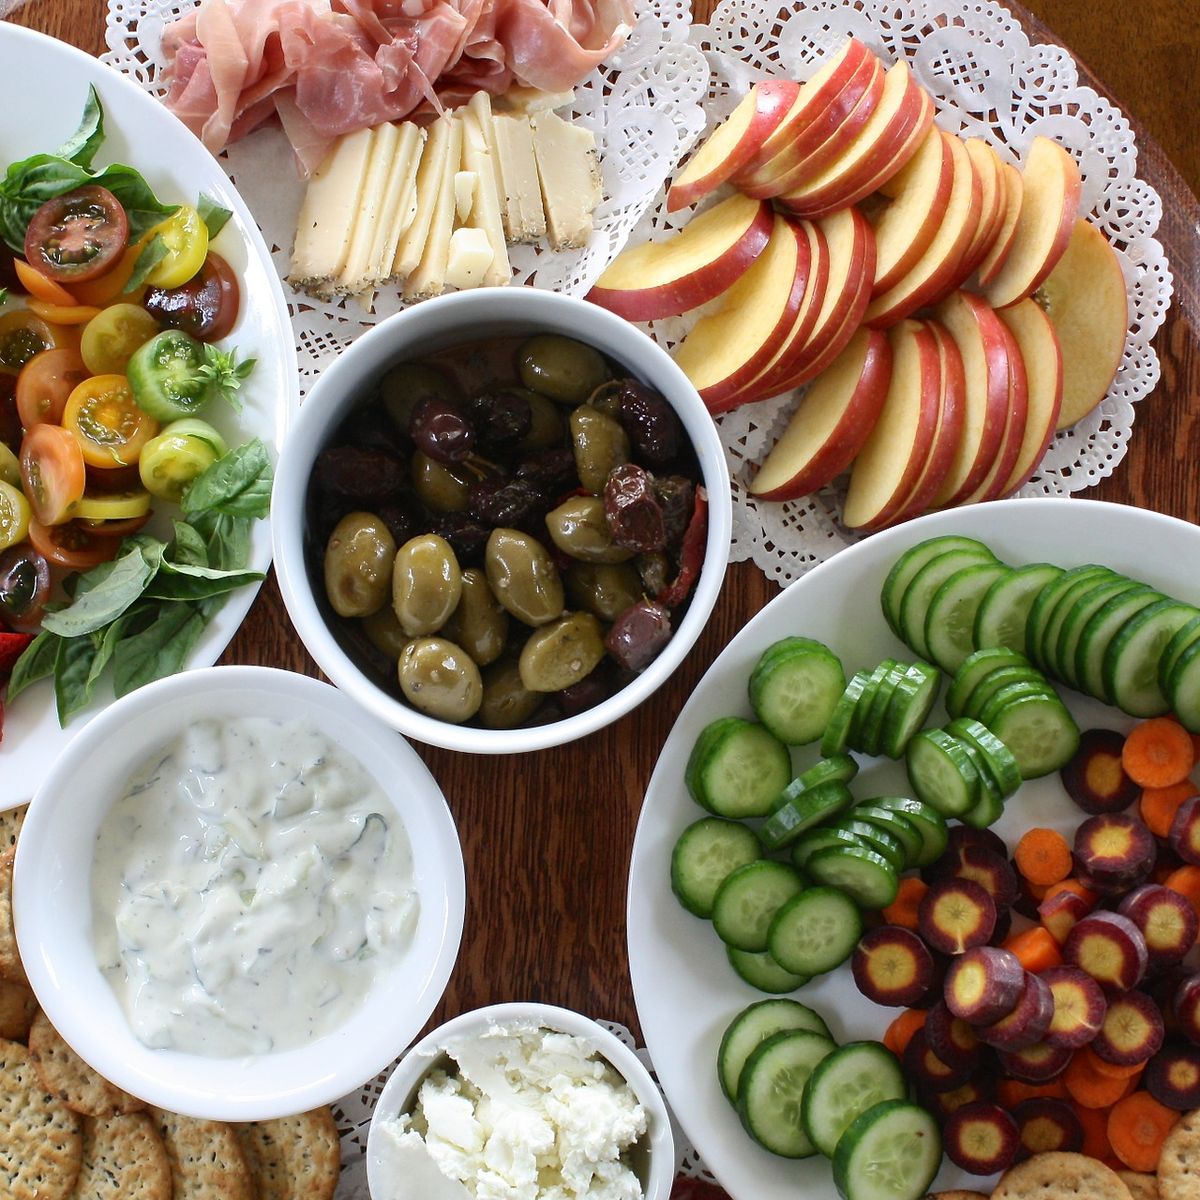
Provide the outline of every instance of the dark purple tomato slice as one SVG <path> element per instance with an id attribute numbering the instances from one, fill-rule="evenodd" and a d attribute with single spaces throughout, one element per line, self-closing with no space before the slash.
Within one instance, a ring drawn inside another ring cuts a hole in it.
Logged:
<path id="1" fill-rule="evenodd" d="M 19 448 L 23 430 L 16 402 L 16 377 L 0 372 L 0 441 L 15 453 Z"/>
<path id="2" fill-rule="evenodd" d="M 67 284 L 95 278 L 109 269 L 124 252 L 129 233 L 128 220 L 122 205 L 110 191 L 97 185 L 86 185 L 47 201 L 34 213 L 27 230 L 25 240 L 25 258 L 34 269 L 56 281 Z"/>
<path id="3" fill-rule="evenodd" d="M 232 268 L 217 254 L 210 252 L 199 272 L 185 284 L 174 289 L 149 288 L 144 297 L 142 304 L 162 325 L 182 330 L 201 341 L 214 342 L 226 336 L 236 322 L 240 305 L 240 287 Z"/>
<path id="4" fill-rule="evenodd" d="M 50 597 L 51 579 L 48 561 L 28 543 L 23 543 L 0 554 L 0 621 L 15 631 L 22 632 L 36 631 L 40 624 L 46 603 Z"/>

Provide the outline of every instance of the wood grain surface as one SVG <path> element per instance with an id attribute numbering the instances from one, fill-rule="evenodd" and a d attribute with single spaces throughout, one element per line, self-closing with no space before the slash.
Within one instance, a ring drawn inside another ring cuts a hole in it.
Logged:
<path id="1" fill-rule="evenodd" d="M 551 1002 L 638 1028 L 626 962 L 624 903 L 630 851 L 643 791 L 662 743 L 686 698 L 718 651 L 778 591 L 749 563 L 731 567 L 720 601 L 704 635 L 669 684 L 641 708 L 610 728 L 566 749 L 488 760 L 417 747 L 440 782 L 458 822 L 467 866 L 468 912 L 460 959 L 435 1021 L 483 1004 L 523 998 Z M 1200 360 L 1197 332 L 1200 308 L 1200 210 L 1192 190 L 1200 186 L 1200 127 L 1192 116 L 1200 63 L 1200 34 L 1193 0 L 1029 0 L 1032 12 L 1014 7 L 1035 39 L 1069 45 L 1095 87 L 1111 96 L 1133 120 L 1139 147 L 1139 171 L 1163 196 L 1165 215 L 1161 233 L 1175 275 L 1176 301 L 1157 343 L 1164 374 L 1158 390 L 1140 405 L 1128 454 L 1114 474 L 1085 496 L 1146 507 L 1194 521 L 1200 518 Z M 318 674 L 289 624 L 272 579 L 222 661 L 265 664 Z M 31 0 L 13 19 L 95 53 L 103 49 L 104 0 Z M 696 0 L 698 18 L 711 11 L 709 0 Z"/>

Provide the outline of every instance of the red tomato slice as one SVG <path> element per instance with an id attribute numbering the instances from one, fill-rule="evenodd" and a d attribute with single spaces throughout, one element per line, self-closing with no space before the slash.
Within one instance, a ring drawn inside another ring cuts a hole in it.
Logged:
<path id="1" fill-rule="evenodd" d="M 73 509 L 85 491 L 86 475 L 83 453 L 77 440 L 65 428 L 42 422 L 28 430 L 21 444 L 20 459 L 23 489 L 33 511 L 36 523 L 53 526 L 69 520 Z"/>
<path id="2" fill-rule="evenodd" d="M 240 304 L 240 287 L 232 268 L 217 254 L 210 252 L 196 276 L 180 287 L 169 289 L 151 288 L 145 293 L 143 305 L 162 325 L 183 330 L 200 341 L 215 342 L 226 336 L 236 322 Z"/>
<path id="3" fill-rule="evenodd" d="M 29 526 L 29 540 L 36 551 L 52 564 L 74 570 L 88 570 L 115 557 L 121 542 L 120 538 L 98 536 L 89 532 L 75 522 L 46 526 L 35 520 Z"/>
<path id="4" fill-rule="evenodd" d="M 117 198 L 105 188 L 92 184 L 78 188 L 47 201 L 33 215 L 25 236 L 25 257 L 28 265 L 41 274 L 65 285 L 99 276 L 109 269 L 125 250 L 129 231 L 126 213 Z"/>
<path id="5" fill-rule="evenodd" d="M 22 368 L 16 383 L 16 404 L 22 424 L 26 429 L 43 422 L 59 424 L 68 398 L 73 390 L 88 377 L 88 372 L 79 353 L 69 348 L 58 348 L 40 352 Z"/>

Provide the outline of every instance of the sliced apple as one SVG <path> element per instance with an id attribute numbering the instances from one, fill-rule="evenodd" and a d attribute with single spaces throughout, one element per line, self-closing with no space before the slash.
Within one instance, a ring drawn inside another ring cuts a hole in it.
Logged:
<path id="1" fill-rule="evenodd" d="M 1006 214 L 1003 165 L 993 149 L 980 138 L 968 138 L 965 143 L 981 182 L 981 212 L 978 226 L 964 253 L 958 274 L 957 287 L 972 275 L 986 256 L 998 235 Z"/>
<path id="2" fill-rule="evenodd" d="M 1065 251 L 1077 219 L 1081 185 L 1079 169 L 1073 157 L 1059 144 L 1039 134 L 1033 141 L 1023 167 L 1023 194 L 1014 241 L 1001 268 L 983 290 L 994 307 L 1004 307 L 1031 295 L 1052 270 Z"/>
<path id="3" fill-rule="evenodd" d="M 1014 337 L 1004 324 L 1000 322 L 1004 337 L 1008 376 L 1007 380 L 1008 400 L 1004 432 L 999 448 L 983 479 L 976 489 L 962 500 L 961 504 L 971 504 L 997 499 L 1004 494 L 1006 485 L 1016 466 L 1028 423 L 1028 382 L 1023 358 Z"/>
<path id="4" fill-rule="evenodd" d="M 1119 258 L 1102 233 L 1084 219 L 1077 221 L 1065 254 L 1034 296 L 1056 329 L 1061 347 L 1063 366 L 1063 397 L 1057 428 L 1068 428 L 1097 407 L 1106 395 L 1121 364 L 1129 323 L 1128 294 Z"/>
<path id="5" fill-rule="evenodd" d="M 643 321 L 680 314 L 705 303 L 727 291 L 745 273 L 769 242 L 774 220 L 770 206 L 741 195 L 733 195 L 695 217 L 682 230 L 660 241 L 645 243 L 623 251 L 599 278 L 586 298 L 630 320 Z"/>
<path id="6" fill-rule="evenodd" d="M 800 91 L 800 85 L 792 80 L 772 79 L 756 83 L 730 116 L 706 138 L 673 182 L 667 194 L 667 211 L 675 211 L 694 204 L 725 182 L 736 172 L 744 167 L 788 114 Z"/>
<path id="7" fill-rule="evenodd" d="M 1011 251 L 1015 239 L 1023 196 L 1024 183 L 1020 170 L 1009 164 L 1003 164 L 1004 215 L 995 240 L 978 267 L 977 274 L 980 286 L 985 286 L 996 277 Z"/>
<path id="8" fill-rule="evenodd" d="M 701 319 L 675 351 L 676 360 L 712 413 L 724 412 L 743 402 L 744 389 L 762 371 L 787 336 L 803 299 L 808 271 L 808 239 L 795 223 L 777 214 L 768 246 L 751 267 L 727 293 L 720 310 Z"/>
<path id="9" fill-rule="evenodd" d="M 1064 390 L 1064 363 L 1058 335 L 1052 322 L 1033 299 L 1027 299 L 997 313 L 1010 332 L 1025 368 L 1028 391 L 1027 419 L 1024 436 L 1016 461 L 1000 492 L 1002 496 L 1010 495 L 1024 486 L 1036 471 L 1056 431 Z"/>
<path id="10" fill-rule="evenodd" d="M 841 519 L 850 528 L 869 528 L 879 523 L 882 514 L 895 511 L 911 491 L 927 459 L 936 426 L 940 399 L 940 367 L 937 343 L 931 331 L 921 322 L 908 320 L 896 325 L 888 334 L 892 355 L 892 372 L 882 411 L 851 469 L 850 481 Z"/>
<path id="11" fill-rule="evenodd" d="M 989 305 L 980 297 L 960 291 L 955 293 L 939 306 L 936 316 L 949 332 L 959 350 L 964 368 L 964 416 L 962 434 L 951 468 L 932 501 L 933 507 L 946 507 L 958 504 L 975 491 L 984 480 L 1002 447 L 1009 411 L 1009 372 L 1008 347 L 1005 328 Z"/>
<path id="12" fill-rule="evenodd" d="M 930 128 L 913 158 L 891 182 L 891 200 L 868 216 L 875 230 L 877 255 L 874 294 L 884 293 L 909 270 L 931 242 L 944 216 L 949 202 L 954 171 L 954 161 L 946 139 L 938 128 Z"/>
<path id="13" fill-rule="evenodd" d="M 890 326 L 922 306 L 941 291 L 954 274 L 963 253 L 977 226 L 981 203 L 981 185 L 964 143 L 956 137 L 943 133 L 953 158 L 953 176 L 949 203 L 941 223 L 925 251 L 902 277 L 887 290 L 873 298 L 865 316 L 866 323 L 879 328 Z"/>

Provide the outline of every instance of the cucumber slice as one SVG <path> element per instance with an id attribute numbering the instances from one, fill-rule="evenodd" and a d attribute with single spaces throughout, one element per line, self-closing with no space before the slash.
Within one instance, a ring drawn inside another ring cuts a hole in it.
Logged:
<path id="1" fill-rule="evenodd" d="M 781 802 L 821 784 L 832 782 L 847 784 L 854 778 L 859 769 L 856 761 L 848 755 L 838 754 L 827 758 L 823 758 L 803 772 L 787 786 L 781 798 Z"/>
<path id="2" fill-rule="evenodd" d="M 914 866 L 923 848 L 923 838 L 917 827 L 900 813 L 874 805 L 868 802 L 855 806 L 850 814 L 854 819 L 865 821 L 879 828 L 901 843 L 904 851 L 904 862 L 901 869 L 908 869 Z"/>
<path id="3" fill-rule="evenodd" d="M 993 671 L 980 680 L 963 703 L 959 717 L 977 718 L 993 695 L 1010 684 L 1030 682 L 1038 684 L 1042 689 L 1048 689 L 1049 685 L 1043 673 L 1031 665 L 1003 667 Z"/>
<path id="4" fill-rule="evenodd" d="M 833 1160 L 833 1176 L 835 1187 L 843 1200 L 917 1200 L 925 1194 L 941 1165 L 942 1143 L 937 1121 L 928 1111 L 911 1102 L 900 1099 L 883 1101 L 864 1112 L 851 1123 L 838 1141 Z"/>
<path id="5" fill-rule="evenodd" d="M 1123 577 L 1119 577 L 1115 580 L 1104 580 L 1094 584 L 1075 599 L 1059 631 L 1055 655 L 1058 675 L 1070 686 L 1078 688 L 1079 682 L 1076 670 L 1076 653 L 1079 641 L 1088 622 L 1099 609 L 1111 599 L 1128 592 L 1139 590 L 1143 586 Z"/>
<path id="6" fill-rule="evenodd" d="M 804 889 L 805 881 L 791 865 L 769 860 L 760 860 L 737 868 L 720 884 L 712 904 L 712 920 L 717 934 L 726 944 L 751 953 L 767 950 L 770 923 L 776 913 L 786 901 Z"/>
<path id="7" fill-rule="evenodd" d="M 974 688 L 985 676 L 1003 668 L 1032 666 L 1024 654 L 1007 647 L 987 647 L 976 651 L 966 659 L 955 673 L 947 690 L 945 701 L 946 710 L 949 716 L 956 717 L 963 715 L 964 703 Z"/>
<path id="8" fill-rule="evenodd" d="M 776 736 L 787 745 L 802 745 L 816 740 L 821 736 L 846 685 L 846 680 L 840 660 L 822 643 L 804 637 L 789 637 L 771 646 L 760 658 L 749 679 L 749 699 L 756 716 Z"/>
<path id="9" fill-rule="evenodd" d="M 906 869 L 907 857 L 903 842 L 886 830 L 869 821 L 857 819 L 853 814 L 841 820 L 836 827 L 856 837 L 866 846 L 884 858 L 897 873 Z"/>
<path id="10" fill-rule="evenodd" d="M 893 811 L 905 817 L 919 832 L 922 838 L 922 847 L 915 862 L 916 867 L 924 867 L 933 863 L 945 852 L 948 842 L 948 828 L 945 818 L 934 808 L 918 799 L 902 797 L 877 797 L 866 802 L 872 806 Z"/>
<path id="11" fill-rule="evenodd" d="M 792 775 L 790 754 L 785 746 L 763 726 L 737 717 L 726 717 L 710 723 L 700 734 L 690 756 L 685 773 L 686 787 L 697 803 L 717 815 L 738 819 L 769 815 Z"/>
<path id="12" fill-rule="evenodd" d="M 705 918 L 711 917 L 713 900 L 720 885 L 732 871 L 762 857 L 762 850 L 753 832 L 745 825 L 717 817 L 705 817 L 687 827 L 676 842 L 671 859 L 671 882 L 673 890 L 683 906 L 695 915 Z"/>
<path id="13" fill-rule="evenodd" d="M 1192 733 L 1200 733 L 1200 639 L 1189 644 L 1175 659 L 1168 682 L 1168 691 L 1174 712 L 1182 724 Z"/>
<path id="14" fill-rule="evenodd" d="M 1044 671 L 1058 679 L 1063 679 L 1063 668 L 1058 659 L 1058 648 L 1062 631 L 1077 601 L 1099 586 L 1112 583 L 1127 582 L 1124 577 L 1104 568 L 1091 574 L 1083 572 L 1060 591 L 1058 601 L 1046 621 L 1040 636 L 1039 659 Z"/>
<path id="15" fill-rule="evenodd" d="M 945 818 L 961 816 L 975 806 L 980 797 L 981 781 L 973 760 L 958 740 L 943 730 L 933 729 L 919 734 L 910 741 L 906 756 L 908 776 L 917 797 Z"/>
<path id="16" fill-rule="evenodd" d="M 936 668 L 924 663 L 912 663 L 898 683 L 892 694 L 884 720 L 881 746 L 882 752 L 891 758 L 898 759 L 904 754 L 908 744 L 925 722 L 936 700 L 941 674 Z"/>
<path id="17" fill-rule="evenodd" d="M 868 734 L 867 725 L 868 715 L 876 703 L 877 697 L 889 673 L 897 664 L 894 659 L 884 658 L 869 675 L 853 714 L 848 736 L 849 747 L 865 753 L 874 753 L 868 749 Z"/>
<path id="18" fill-rule="evenodd" d="M 749 952 L 727 945 L 725 949 L 731 966 L 742 981 L 759 991 L 774 995 L 783 995 L 796 991 L 808 983 L 810 977 L 786 971 L 772 956 L 769 951 Z"/>
<path id="19" fill-rule="evenodd" d="M 975 617 L 974 644 L 981 648 L 1007 648 L 1024 654 L 1029 613 L 1039 593 L 1063 573 L 1063 568 L 1049 564 L 1037 563 L 1011 569 L 1007 576 L 996 579 L 981 600 Z"/>
<path id="20" fill-rule="evenodd" d="M 1040 655 L 1041 640 L 1047 625 L 1064 593 L 1074 585 L 1080 578 L 1111 577 L 1113 573 L 1108 568 L 1094 564 L 1088 564 L 1067 570 L 1038 593 L 1031 608 L 1027 623 L 1025 652 L 1030 661 L 1044 669 L 1045 664 Z"/>
<path id="21" fill-rule="evenodd" d="M 976 647 L 974 643 L 974 626 L 978 609 L 989 588 L 995 583 L 1011 574 L 1011 568 L 1001 563 L 975 563 L 956 572 L 943 582 L 932 598 L 926 613 L 923 634 L 929 657 L 946 672 L 954 672 Z"/>
<path id="22" fill-rule="evenodd" d="M 864 700 L 865 711 L 858 727 L 858 748 L 869 755 L 878 755 L 881 751 L 885 717 L 891 700 L 907 669 L 904 665 L 891 658 L 884 660 L 876 670 L 884 669 L 884 674 L 877 686 L 869 687 L 871 698 L 868 706 Z"/>
<path id="23" fill-rule="evenodd" d="M 1005 798 L 1015 793 L 1021 785 L 1022 778 L 1018 764 L 1010 749 L 986 727 L 976 720 L 965 718 L 953 720 L 948 727 L 948 732 L 975 750 L 982 761 L 985 770 Z"/>
<path id="24" fill-rule="evenodd" d="M 978 802 L 960 817 L 962 822 L 975 828 L 986 828 L 995 823 L 1004 812 L 1005 795 L 992 775 L 982 755 L 971 742 L 956 737 L 962 751 L 971 759 L 980 781 L 980 790 Z"/>
<path id="25" fill-rule="evenodd" d="M 1093 613 L 1080 634 L 1076 650 L 1075 668 L 1076 688 L 1095 698 L 1107 701 L 1103 678 L 1103 662 L 1108 646 L 1128 619 L 1145 608 L 1167 598 L 1146 586 L 1113 597 Z"/>
<path id="26" fill-rule="evenodd" d="M 1175 664 L 1189 646 L 1200 640 L 1200 616 L 1198 616 L 1178 630 L 1164 650 L 1159 664 L 1159 683 L 1164 693 L 1170 693 L 1169 680 Z"/>
<path id="27" fill-rule="evenodd" d="M 786 801 L 765 821 L 759 831 L 759 836 L 764 846 L 771 850 L 779 849 L 791 843 L 813 826 L 841 815 L 853 806 L 854 798 L 844 783 L 829 781 L 806 791 L 802 791 Z"/>
<path id="28" fill-rule="evenodd" d="M 799 871 L 804 871 L 806 862 L 818 851 L 834 847 L 853 847 L 864 848 L 867 844 L 848 831 L 833 826 L 814 829 L 802 836 L 800 840 L 793 845 L 791 858 L 793 864 Z"/>
<path id="29" fill-rule="evenodd" d="M 881 591 L 881 603 L 885 619 L 895 635 L 903 640 L 900 621 L 900 610 L 904 594 L 910 582 L 923 566 L 933 559 L 949 551 L 967 549 L 976 551 L 981 560 L 987 560 L 995 557 L 987 546 L 975 539 L 959 535 L 943 535 L 922 542 L 908 550 L 899 557 L 886 578 Z"/>
<path id="30" fill-rule="evenodd" d="M 829 758 L 843 753 L 850 745 L 850 734 L 854 718 L 870 676 L 869 672 L 859 671 L 851 678 L 836 705 L 821 740 L 820 751 L 824 757 Z"/>
<path id="31" fill-rule="evenodd" d="M 886 907 L 895 900 L 898 889 L 898 873 L 887 859 L 868 847 L 845 846 L 819 850 L 808 859 L 808 871 L 816 882 L 845 891 L 861 908 L 875 910 Z"/>
<path id="32" fill-rule="evenodd" d="M 1140 610 L 1122 626 L 1107 647 L 1101 667 L 1101 675 L 1106 693 L 1114 704 L 1129 716 L 1145 718 L 1162 715 L 1170 711 L 1171 705 L 1158 683 L 1159 664 L 1166 647 L 1177 631 L 1199 615 L 1194 607 L 1171 599 L 1166 599 Z"/>
<path id="33" fill-rule="evenodd" d="M 1000 706 L 996 712 L 982 721 L 1009 749 L 1017 761 L 1023 779 L 1036 778 L 1059 770 L 1067 764 L 1074 755 L 1079 743 L 1079 729 L 1070 713 L 1056 696 L 1026 696 L 1014 699 Z"/>
<path id="34" fill-rule="evenodd" d="M 892 1053 L 879 1042 L 863 1041 L 845 1044 L 826 1057 L 814 1070 L 805 1089 L 802 1104 L 802 1118 L 806 1132 L 821 1153 L 832 1158 L 842 1134 L 858 1116 L 885 1100 L 901 1100 L 907 1096 L 907 1086 L 900 1064 Z"/>
<path id="35" fill-rule="evenodd" d="M 731 1021 L 722 1038 L 718 1052 L 718 1076 L 723 1092 L 732 1103 L 736 1103 L 739 1079 L 744 1065 L 754 1049 L 770 1036 L 788 1030 L 804 1030 L 815 1033 L 829 1041 L 833 1040 L 826 1023 L 814 1010 L 793 999 L 760 1000 L 748 1006 Z"/>
<path id="36" fill-rule="evenodd" d="M 914 575 L 905 592 L 900 608 L 900 627 L 902 638 L 921 659 L 932 659 L 931 652 L 925 639 L 926 619 L 931 604 L 940 586 L 953 575 L 964 568 L 982 563 L 995 563 L 995 557 L 989 551 L 985 557 L 976 550 L 960 549 L 947 552 L 928 562 Z"/>
<path id="37" fill-rule="evenodd" d="M 774 1034 L 759 1045 L 747 1059 L 741 1072 L 738 1088 L 738 1110 L 744 1126 L 754 1140 L 771 1152 L 789 1158 L 809 1157 L 817 1152 L 804 1130 L 801 1118 L 801 1104 L 804 1088 L 812 1071 L 836 1046 L 831 1040 L 811 1031 L 795 1030 Z"/>
<path id="38" fill-rule="evenodd" d="M 1019 699 L 1030 697 L 1045 697 L 1059 699 L 1053 687 L 1045 677 L 1039 673 L 1035 678 L 1006 684 L 995 691 L 973 717 L 990 729 L 991 722 L 1004 706 Z"/>
<path id="39" fill-rule="evenodd" d="M 857 906 L 840 890 L 818 886 L 806 889 L 785 904 L 776 915 L 770 926 L 768 952 L 784 969 L 810 977 L 830 971 L 849 958 L 863 932 L 863 922 Z"/>

